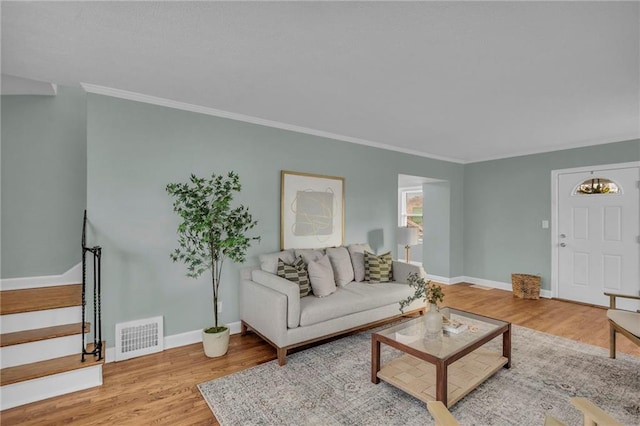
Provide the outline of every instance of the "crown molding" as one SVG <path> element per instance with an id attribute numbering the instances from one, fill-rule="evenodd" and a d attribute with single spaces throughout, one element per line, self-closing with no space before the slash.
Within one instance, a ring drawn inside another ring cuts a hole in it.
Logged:
<path id="1" fill-rule="evenodd" d="M 517 157 L 555 152 L 572 149 L 594 146 L 640 139 L 640 134 L 627 134 L 619 137 L 603 139 L 582 141 L 558 145 L 551 147 L 527 150 L 517 152 L 502 156 L 488 157 L 475 160 L 468 160 L 463 162 L 463 164 L 472 164 L 496 160 L 513 158 Z"/>
<path id="2" fill-rule="evenodd" d="M 143 94 L 124 90 L 86 83 L 81 83 L 82 88 L 88 93 L 113 97 L 197 113 L 244 122 L 326 138 L 346 142 L 412 155 L 459 164 L 464 164 L 463 160 L 428 154 L 420 151 L 402 148 L 382 143 L 337 134 L 310 128 L 260 118 L 202 106 Z"/>

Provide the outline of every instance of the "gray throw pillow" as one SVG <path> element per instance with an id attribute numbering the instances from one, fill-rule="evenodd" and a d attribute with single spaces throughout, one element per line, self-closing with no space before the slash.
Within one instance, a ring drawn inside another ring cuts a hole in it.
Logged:
<path id="1" fill-rule="evenodd" d="M 336 285 L 340 286 L 344 286 L 354 280 L 354 272 L 349 253 L 345 247 L 336 247 L 332 248 L 327 248 L 326 252 L 329 258 L 333 271 Z"/>
<path id="2" fill-rule="evenodd" d="M 305 264 L 309 264 L 309 262 L 317 260 L 321 258 L 325 254 L 323 249 L 295 249 L 295 256 L 297 257 L 302 256 L 305 262 Z"/>
<path id="3" fill-rule="evenodd" d="M 366 243 L 359 244 L 353 244 L 349 245 L 348 250 L 350 255 L 353 268 L 355 281 L 359 282 L 364 281 L 365 277 L 365 268 L 364 253 L 365 251 L 372 252 L 371 247 Z"/>
<path id="4" fill-rule="evenodd" d="M 276 275 L 278 267 L 278 260 L 281 259 L 286 263 L 291 264 L 296 260 L 293 250 L 287 250 L 271 253 L 263 254 L 259 255 L 260 267 L 263 271 Z"/>
<path id="5" fill-rule="evenodd" d="M 388 282 L 392 281 L 392 257 L 390 252 L 377 256 L 369 252 L 364 252 L 365 264 L 365 281 L 374 282 Z"/>
<path id="6" fill-rule="evenodd" d="M 313 292 L 314 296 L 321 297 L 327 296 L 335 292 L 337 288 L 335 282 L 332 267 L 328 256 L 326 255 L 317 260 L 309 262 L 307 266 Z"/>

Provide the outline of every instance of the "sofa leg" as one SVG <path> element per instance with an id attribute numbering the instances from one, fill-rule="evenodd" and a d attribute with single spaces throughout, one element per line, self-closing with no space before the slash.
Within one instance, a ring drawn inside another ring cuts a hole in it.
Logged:
<path id="1" fill-rule="evenodd" d="M 241 336 L 243 336 L 247 335 L 248 331 L 248 328 L 245 322 L 243 321 L 241 321 Z"/>
<path id="2" fill-rule="evenodd" d="M 610 327 L 610 358 L 616 358 L 616 346 L 615 348 L 616 342 L 616 333 L 615 329 L 611 326 Z"/>
<path id="3" fill-rule="evenodd" d="M 286 362 L 287 349 L 278 347 L 277 350 L 277 357 L 279 366 L 283 366 L 287 363 Z"/>

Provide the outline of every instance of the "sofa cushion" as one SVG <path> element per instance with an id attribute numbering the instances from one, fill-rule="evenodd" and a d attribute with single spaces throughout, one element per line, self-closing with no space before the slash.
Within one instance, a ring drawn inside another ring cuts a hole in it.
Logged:
<path id="1" fill-rule="evenodd" d="M 295 257 L 302 256 L 306 264 L 309 264 L 309 262 L 317 260 L 324 256 L 324 250 L 320 249 L 295 249 Z"/>
<path id="2" fill-rule="evenodd" d="M 389 282 L 393 280 L 392 271 L 392 264 L 393 260 L 390 252 L 378 256 L 365 250 L 364 256 L 365 262 L 365 281 L 376 282 Z"/>
<path id="3" fill-rule="evenodd" d="M 326 252 L 329 257 L 333 271 L 336 285 L 343 286 L 353 281 L 354 281 L 354 272 L 349 253 L 345 247 L 337 247 L 333 248 L 327 248 Z"/>
<path id="4" fill-rule="evenodd" d="M 285 250 L 277 252 L 264 254 L 259 255 L 260 266 L 261 270 L 277 275 L 278 263 L 278 259 L 282 259 L 285 263 L 292 264 L 296 258 L 293 250 Z"/>
<path id="5" fill-rule="evenodd" d="M 302 257 L 298 257 L 292 264 L 286 263 L 281 259 L 278 259 L 278 266 L 277 275 L 295 283 L 300 287 L 300 297 L 305 297 L 311 293 L 311 287 L 306 266 Z"/>
<path id="6" fill-rule="evenodd" d="M 364 281 L 365 275 L 364 251 L 372 252 L 371 247 L 366 243 L 361 243 L 359 244 L 352 244 L 348 246 L 348 250 L 350 255 L 354 272 L 354 277 L 355 281 L 359 282 Z"/>
<path id="7" fill-rule="evenodd" d="M 615 309 L 609 309 L 607 312 L 607 317 L 628 331 L 635 336 L 640 337 L 640 314 L 630 311 Z"/>
<path id="8" fill-rule="evenodd" d="M 314 295 L 318 297 L 325 297 L 336 291 L 336 287 L 335 280 L 329 257 L 325 255 L 319 259 L 310 261 L 307 266 L 313 292 Z"/>
<path id="9" fill-rule="evenodd" d="M 300 326 L 307 326 L 348 315 L 396 303 L 413 294 L 412 288 L 406 284 L 392 283 L 379 283 L 375 284 L 352 282 L 346 287 L 340 287 L 332 294 L 323 298 L 307 297 L 300 300 Z M 398 307 L 398 315 L 401 312 Z"/>

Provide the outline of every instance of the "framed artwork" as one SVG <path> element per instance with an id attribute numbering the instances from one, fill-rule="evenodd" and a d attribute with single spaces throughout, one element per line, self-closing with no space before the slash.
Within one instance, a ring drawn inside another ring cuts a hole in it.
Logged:
<path id="1" fill-rule="evenodd" d="M 342 245 L 344 241 L 344 178 L 288 171 L 282 170 L 281 175 L 281 231 L 280 246 L 282 250 L 292 248 L 317 248 Z"/>

